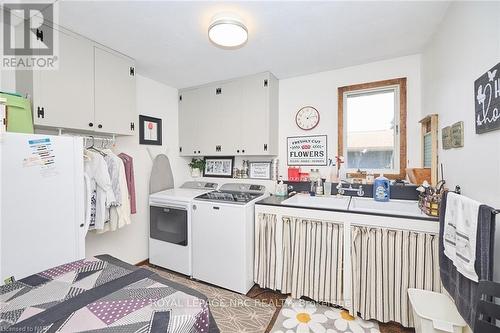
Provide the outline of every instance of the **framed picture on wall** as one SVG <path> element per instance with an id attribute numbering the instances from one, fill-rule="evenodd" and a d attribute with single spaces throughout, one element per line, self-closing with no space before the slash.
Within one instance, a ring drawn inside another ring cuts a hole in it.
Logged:
<path id="1" fill-rule="evenodd" d="M 271 166 L 272 162 L 268 161 L 260 162 L 249 161 L 249 178 L 256 179 L 267 179 L 265 180 L 271 179 Z"/>
<path id="2" fill-rule="evenodd" d="M 205 163 L 205 167 L 203 173 L 203 177 L 215 177 L 228 178 L 232 178 L 233 174 L 234 157 L 205 157 L 204 159 Z"/>
<path id="3" fill-rule="evenodd" d="M 162 145 L 162 119 L 151 117 L 149 116 L 139 115 L 139 143 L 149 145 Z"/>

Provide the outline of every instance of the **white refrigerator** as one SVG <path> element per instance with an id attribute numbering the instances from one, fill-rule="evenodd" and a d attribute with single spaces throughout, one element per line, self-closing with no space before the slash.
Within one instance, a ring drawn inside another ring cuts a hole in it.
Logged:
<path id="1" fill-rule="evenodd" d="M 74 137 L 12 133 L 4 132 L 0 136 L 0 286 L 6 278 L 13 276 L 17 280 L 51 267 L 83 258 L 85 254 L 85 238 L 87 227 L 84 222 L 85 218 L 83 164 L 83 147 L 82 138 Z"/>

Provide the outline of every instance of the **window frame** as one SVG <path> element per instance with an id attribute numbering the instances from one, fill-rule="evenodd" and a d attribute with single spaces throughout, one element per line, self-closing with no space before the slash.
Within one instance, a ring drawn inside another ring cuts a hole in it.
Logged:
<path id="1" fill-rule="evenodd" d="M 399 98 L 399 104 L 395 104 L 399 111 L 399 120 L 397 124 L 397 140 L 395 150 L 399 151 L 395 153 L 395 165 L 399 164 L 399 173 L 387 173 L 383 171 L 386 177 L 392 179 L 406 179 L 407 157 L 407 133 L 406 129 L 407 115 L 407 78 L 397 78 L 393 79 L 338 87 L 338 155 L 347 158 L 344 154 L 347 131 L 345 124 L 346 120 L 344 107 L 347 96 L 361 94 L 372 91 L 383 91 L 397 87 Z M 362 175 L 356 172 L 348 172 L 351 177 L 362 177 Z"/>

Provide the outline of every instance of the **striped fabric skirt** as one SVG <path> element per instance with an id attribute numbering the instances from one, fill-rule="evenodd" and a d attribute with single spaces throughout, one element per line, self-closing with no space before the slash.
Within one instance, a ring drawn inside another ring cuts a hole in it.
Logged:
<path id="1" fill-rule="evenodd" d="M 305 296 L 320 302 L 343 305 L 343 225 L 332 222 L 309 220 L 291 217 L 283 217 L 282 221 L 277 221 L 275 215 L 269 214 L 260 214 L 257 219 L 255 238 L 255 256 L 254 281 L 262 287 L 278 290 L 295 298 Z M 276 248 L 277 223 L 281 223 L 282 234 L 281 249 Z M 281 265 L 278 265 L 277 256 L 277 251 L 281 251 Z"/>
<path id="2" fill-rule="evenodd" d="M 395 321 L 406 327 L 413 327 L 413 319 L 407 291 L 408 288 L 415 288 L 441 292 L 441 284 L 439 269 L 438 249 L 439 239 L 438 235 L 422 233 L 405 230 L 394 230 L 379 228 L 352 226 L 352 245 L 351 250 L 353 311 L 360 314 L 363 319 L 375 319 L 382 322 Z"/>
<path id="3" fill-rule="evenodd" d="M 351 235 L 350 252 L 344 254 L 344 227 L 342 223 L 284 216 L 278 219 L 277 215 L 260 213 L 257 217 L 255 227 L 255 254 L 254 281 L 262 287 L 280 291 L 295 298 L 305 296 L 320 302 L 349 306 L 351 313 L 358 314 L 364 319 L 375 319 L 382 322 L 395 321 L 407 327 L 413 327 L 412 312 L 407 293 L 409 287 L 441 292 L 438 253 L 439 235 L 403 230 L 395 230 L 378 227 L 352 226 L 346 232 Z M 350 284 L 350 303 L 345 297 L 344 273 Z M 351 267 L 350 271 L 345 271 L 344 258 L 350 258 Z"/>

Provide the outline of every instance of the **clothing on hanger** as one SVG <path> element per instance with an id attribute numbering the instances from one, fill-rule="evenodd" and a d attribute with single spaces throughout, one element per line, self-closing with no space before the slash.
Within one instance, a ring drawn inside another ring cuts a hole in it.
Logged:
<path id="1" fill-rule="evenodd" d="M 105 159 L 116 166 L 116 170 L 117 184 L 118 188 L 119 186 L 121 198 L 119 198 L 121 205 L 114 205 L 109 208 L 109 220 L 105 224 L 103 229 L 98 231 L 98 233 L 109 231 L 113 231 L 126 225 L 131 223 L 130 212 L 129 194 L 128 191 L 124 165 L 121 159 L 110 150 L 104 150 L 104 151 L 110 159 Z"/>
<path id="2" fill-rule="evenodd" d="M 133 161 L 132 157 L 122 152 L 118 156 L 123 162 L 125 170 L 125 173 L 130 202 L 130 213 L 135 215 L 136 211 L 136 206 L 135 185 L 134 174 Z"/>
<path id="3" fill-rule="evenodd" d="M 94 228 L 98 230 L 103 229 L 105 221 L 106 221 L 107 209 L 117 202 L 113 190 L 107 164 L 102 154 L 88 148 L 86 151 L 86 156 L 90 158 L 84 161 L 84 171 L 91 180 L 91 193 L 95 188 L 95 215 Z"/>
<path id="4" fill-rule="evenodd" d="M 108 171 L 110 178 L 113 192 L 115 196 L 115 202 L 111 203 L 111 205 L 116 206 L 121 205 L 121 192 L 119 178 L 119 165 L 123 163 L 121 161 L 111 150 L 104 150 L 102 151 L 105 155 L 103 157 L 107 165 Z"/>

